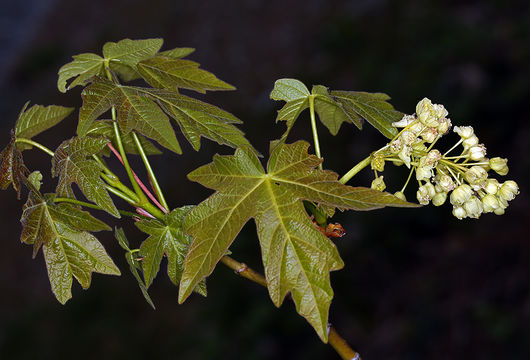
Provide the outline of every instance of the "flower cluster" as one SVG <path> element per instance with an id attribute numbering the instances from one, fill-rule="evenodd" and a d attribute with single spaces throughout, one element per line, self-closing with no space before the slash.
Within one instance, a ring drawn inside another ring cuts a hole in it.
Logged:
<path id="1" fill-rule="evenodd" d="M 453 131 L 461 137 L 456 144 L 443 154 L 433 147 L 437 141 L 451 129 L 451 120 L 447 118 L 448 112 L 443 105 L 433 104 L 429 99 L 425 98 L 416 105 L 416 114 L 406 115 L 398 122 L 392 123 L 394 127 L 401 129 L 398 135 L 388 144 L 371 155 L 371 167 L 376 177 L 372 184 L 372 188 L 383 191 L 386 187 L 382 177 L 377 172 L 384 172 L 385 162 L 390 161 L 399 166 L 404 164 L 410 171 L 408 179 L 402 189 L 393 195 L 405 200 L 404 191 L 414 173 L 419 187 L 416 194 L 419 203 L 425 205 L 431 202 L 436 206 L 442 206 L 448 199 L 453 206 L 453 215 L 459 219 L 468 217 L 477 218 L 483 213 L 504 214 L 509 202 L 520 192 L 516 181 L 509 180 L 502 183 L 487 175 L 490 170 L 502 176 L 507 175 L 508 171 L 507 160 L 499 157 L 487 158 L 485 145 L 481 144 L 472 127 L 468 126 L 454 127 Z M 453 150 L 462 147 L 460 155 L 448 156 Z"/>

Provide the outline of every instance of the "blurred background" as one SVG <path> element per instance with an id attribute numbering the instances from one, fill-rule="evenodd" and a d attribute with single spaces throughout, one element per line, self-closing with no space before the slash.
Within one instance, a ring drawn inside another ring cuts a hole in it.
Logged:
<path id="1" fill-rule="evenodd" d="M 411 114 L 420 98 L 427 97 L 446 106 L 454 125 L 472 125 L 491 156 L 509 157 L 510 172 L 506 178 L 518 181 L 521 193 L 502 216 L 484 215 L 478 220 L 458 220 L 451 216 L 451 205 L 411 210 L 389 209 L 365 213 L 346 213 L 336 216 L 348 233 L 336 242 L 347 266 L 331 275 L 335 294 L 329 319 L 364 359 L 528 359 L 530 352 L 530 280 L 529 194 L 530 132 L 530 4 L 526 1 L 470 1 L 370 0 L 196 1 L 158 0 L 142 1 L 2 0 L 0 16 L 0 144 L 7 144 L 11 128 L 24 102 L 80 107 L 79 87 L 61 95 L 56 87 L 57 70 L 77 53 L 100 52 L 104 42 L 155 37 L 165 38 L 164 49 L 186 46 L 198 48 L 190 58 L 239 89 L 235 91 L 198 96 L 231 112 L 246 122 L 241 126 L 252 143 L 266 155 L 269 141 L 282 133 L 285 125 L 273 123 L 281 104 L 267 98 L 276 78 L 295 77 L 309 85 L 322 84 L 334 89 L 386 92 L 397 109 Z M 194 296 L 182 306 L 177 305 L 177 290 L 162 272 L 149 291 L 158 309 L 154 311 L 146 304 L 125 263 L 122 252 L 109 232 L 98 236 L 122 270 L 122 278 L 94 275 L 92 286 L 85 292 L 75 282 L 72 300 L 62 307 L 51 294 L 42 253 L 32 260 L 30 247 L 19 243 L 21 205 L 13 191 L 1 192 L 0 331 L 0 358 L 152 359 L 157 358 L 194 359 L 337 359 L 336 353 L 321 341 L 288 301 L 276 310 L 263 288 L 238 277 L 221 265 L 208 280 L 209 298 Z M 186 180 L 185 174 L 210 160 L 213 154 L 232 151 L 205 140 L 198 155 L 183 141 L 185 156 L 156 157 L 153 163 L 171 206 L 197 203 L 210 192 Z M 342 174 L 372 151 L 385 144 L 385 139 L 367 125 L 362 134 L 351 125 L 344 125 L 337 137 L 331 137 L 325 128 L 319 127 L 325 166 Z M 251 221 L 231 248 L 235 258 L 261 270 L 255 227 Z M 75 131 L 76 114 L 69 117 L 60 128 L 49 130 L 37 139 L 52 149 Z M 49 157 L 35 150 L 23 153 L 30 169 L 43 169 L 46 189 L 52 190 L 56 182 L 49 177 Z M 312 140 L 306 111 L 289 137 Z M 385 176 L 389 191 L 398 191 L 408 174 L 400 169 Z M 137 245 L 144 239 L 132 224 L 124 225 L 130 241 Z M 354 179 L 353 184 L 369 186 L 373 176 L 367 170 Z"/>

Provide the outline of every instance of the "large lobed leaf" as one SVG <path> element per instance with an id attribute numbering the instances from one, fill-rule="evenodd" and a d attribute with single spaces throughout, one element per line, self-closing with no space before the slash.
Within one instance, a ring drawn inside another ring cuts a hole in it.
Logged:
<path id="1" fill-rule="evenodd" d="M 292 295 L 298 312 L 306 318 L 323 340 L 327 341 L 327 321 L 329 308 L 333 294 L 329 278 L 330 271 L 341 269 L 343 264 L 335 245 L 314 227 L 304 208 L 302 199 L 341 209 L 367 210 L 388 206 L 412 206 L 390 194 L 366 188 L 355 188 L 338 183 L 336 173 L 316 169 L 321 160 L 307 153 L 308 143 L 301 141 L 290 145 L 279 144 L 272 152 L 265 172 L 256 155 L 247 149 L 238 149 L 233 156 L 215 156 L 213 162 L 194 171 L 188 175 L 189 179 L 218 191 L 189 212 L 183 227 L 194 239 L 185 261 L 179 294 L 179 302 L 183 302 L 190 294 L 196 284 L 210 274 L 249 218 L 255 218 L 262 252 L 262 257 L 270 296 L 276 306 L 280 305 L 289 291 Z"/>
<path id="2" fill-rule="evenodd" d="M 71 298 L 71 289 L 73 276 L 85 290 L 90 286 L 92 272 L 113 275 L 120 275 L 120 272 L 99 241 L 92 235 L 85 230 L 93 231 L 107 229 L 105 225 L 93 218 L 89 214 L 69 205 L 56 206 L 50 196 L 48 200 L 35 191 L 31 191 L 24 207 L 21 219 L 23 228 L 21 237 L 21 241 L 34 246 L 34 258 L 40 247 L 42 247 L 52 290 L 58 301 L 63 304 Z"/>
<path id="3" fill-rule="evenodd" d="M 140 248 L 140 255 L 143 259 L 141 264 L 143 270 L 146 288 L 148 288 L 158 273 L 163 256 L 165 255 L 168 261 L 167 270 L 168 276 L 175 285 L 179 284 L 182 273 L 184 259 L 187 253 L 192 240 L 191 236 L 184 234 L 182 227 L 183 219 L 194 206 L 185 206 L 172 210 L 170 213 L 165 215 L 164 221 L 153 219 L 139 221 L 135 224 L 139 229 L 150 236 L 143 242 Z M 206 291 L 205 282 L 203 281 L 196 286 L 195 290 L 206 297 Z"/>
<path id="4" fill-rule="evenodd" d="M 75 109 L 53 105 L 48 106 L 34 105 L 31 108 L 27 109 L 29 102 L 24 105 L 24 106 L 19 116 L 15 126 L 15 136 L 18 138 L 22 138 L 29 139 L 54 126 L 67 117 Z M 19 143 L 17 146 L 22 150 L 27 147 L 31 147 L 31 145 Z"/>
<path id="5" fill-rule="evenodd" d="M 403 114 L 397 111 L 386 101 L 390 99 L 387 94 L 345 91 L 329 91 L 325 86 L 319 85 L 313 86 L 311 93 L 303 83 L 298 80 L 285 78 L 277 80 L 270 95 L 271 99 L 285 101 L 287 102 L 278 112 L 276 121 L 286 121 L 287 129 L 281 139 L 284 141 L 300 114 L 310 106 L 310 102 L 313 101 L 314 108 L 322 124 L 326 126 L 332 135 L 336 135 L 344 122 L 354 124 L 357 128 L 362 129 L 362 120 L 366 120 L 384 135 L 391 138 L 397 134 L 396 128 L 392 127 L 392 123 L 402 118 Z"/>
<path id="6" fill-rule="evenodd" d="M 169 120 L 168 115 L 179 125 L 184 135 L 197 151 L 200 146 L 200 138 L 205 137 L 224 145 L 235 147 L 251 147 L 241 131 L 232 124 L 241 122 L 231 114 L 217 107 L 166 89 L 155 89 L 121 86 L 102 78 L 97 78 L 82 93 L 83 105 L 80 111 L 78 129 L 78 136 L 86 136 L 92 129 L 97 118 L 113 106 L 117 108 L 117 122 L 126 135 L 129 131 L 134 130 L 156 141 L 165 147 L 177 153 L 181 153 L 181 149 Z"/>
<path id="7" fill-rule="evenodd" d="M 92 158 L 92 155 L 99 153 L 106 145 L 108 140 L 104 138 L 95 138 L 89 137 L 81 138 L 75 137 L 62 143 L 55 152 L 52 162 L 52 175 L 59 178 L 56 191 L 58 195 L 70 198 L 75 198 L 71 185 L 72 183 L 76 183 L 87 199 L 93 202 L 112 215 L 116 217 L 121 217 L 111 198 L 100 175 L 102 168 L 100 164 Z"/>

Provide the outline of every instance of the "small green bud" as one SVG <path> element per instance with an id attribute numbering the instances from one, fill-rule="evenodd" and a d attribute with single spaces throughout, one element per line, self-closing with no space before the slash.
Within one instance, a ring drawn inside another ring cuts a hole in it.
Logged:
<path id="1" fill-rule="evenodd" d="M 508 174 L 509 169 L 507 165 L 507 159 L 505 159 L 498 157 L 494 157 L 489 160 L 489 165 L 491 169 L 495 171 L 498 175 L 504 176 Z"/>
<path id="2" fill-rule="evenodd" d="M 465 209 L 463 207 L 459 206 L 454 206 L 453 209 L 452 213 L 456 218 L 460 220 L 466 217 L 467 217 L 467 213 Z"/>
<path id="3" fill-rule="evenodd" d="M 447 196 L 447 192 L 437 192 L 433 198 L 432 197 L 432 201 L 433 205 L 437 206 L 441 206 L 442 205 L 446 202 Z"/>
<path id="4" fill-rule="evenodd" d="M 478 166 L 473 166 L 467 170 L 464 174 L 464 177 L 469 184 L 476 185 L 480 185 L 484 183 L 486 181 L 487 177 L 487 172 L 482 167 Z"/>
<path id="5" fill-rule="evenodd" d="M 438 125 L 438 117 L 435 109 L 432 103 L 428 98 L 424 98 L 417 104 L 416 109 L 416 113 L 420 122 L 429 127 L 434 127 Z"/>
<path id="6" fill-rule="evenodd" d="M 475 196 L 473 196 L 463 204 L 463 206 L 467 213 L 469 217 L 477 219 L 482 214 L 483 210 L 482 202 Z"/>
<path id="7" fill-rule="evenodd" d="M 456 185 L 453 180 L 449 175 L 438 175 L 437 178 L 437 182 L 443 192 L 449 192 L 455 189 Z"/>
<path id="8" fill-rule="evenodd" d="M 453 131 L 457 133 L 461 138 L 465 139 L 469 138 L 474 135 L 474 131 L 472 127 L 470 126 L 455 126 L 453 129 Z"/>
<path id="9" fill-rule="evenodd" d="M 469 149 L 469 157 L 471 160 L 478 161 L 484 159 L 484 158 L 486 154 L 486 149 L 484 145 L 483 144 L 479 144 L 479 145 L 474 146 Z"/>
<path id="10" fill-rule="evenodd" d="M 454 189 L 451 194 L 450 197 L 450 201 L 453 206 L 460 206 L 470 199 L 473 194 L 473 192 L 471 188 L 468 184 L 462 184 Z"/>
<path id="11" fill-rule="evenodd" d="M 379 176 L 372 181 L 371 185 L 371 189 L 377 190 L 380 191 L 384 191 L 386 187 L 386 184 L 384 183 L 383 176 Z"/>
<path id="12" fill-rule="evenodd" d="M 436 191 L 435 190 L 434 185 L 429 182 L 424 185 L 420 186 L 417 192 L 417 199 L 419 203 L 423 205 L 427 205 L 432 198 L 436 195 Z"/>
<path id="13" fill-rule="evenodd" d="M 451 126 L 451 122 L 450 119 L 443 117 L 445 118 L 443 118 L 439 120 L 439 124 L 437 128 L 438 133 L 441 135 L 445 135 L 449 130 Z"/>
<path id="14" fill-rule="evenodd" d="M 500 198 L 504 200 L 509 201 L 514 200 L 515 196 L 519 194 L 519 188 L 516 182 L 511 180 L 508 180 L 503 183 L 499 189 L 497 194 Z"/>
<path id="15" fill-rule="evenodd" d="M 425 165 L 427 166 L 421 166 L 416 168 L 416 178 L 418 181 L 431 179 L 430 178 L 433 176 L 432 166 L 431 166 Z"/>
<path id="16" fill-rule="evenodd" d="M 479 141 L 478 137 L 475 135 L 473 135 L 468 138 L 465 139 L 462 143 L 463 147 L 466 149 L 468 149 L 474 146 L 478 145 Z"/>
<path id="17" fill-rule="evenodd" d="M 488 178 L 485 183 L 484 186 L 484 190 L 489 194 L 495 195 L 497 192 L 500 186 L 500 185 L 497 179 L 492 178 Z"/>
<path id="18" fill-rule="evenodd" d="M 482 205 L 485 213 L 489 213 L 494 211 L 498 208 L 500 207 L 499 201 L 498 200 L 496 196 L 491 194 L 486 194 L 482 199 Z"/>

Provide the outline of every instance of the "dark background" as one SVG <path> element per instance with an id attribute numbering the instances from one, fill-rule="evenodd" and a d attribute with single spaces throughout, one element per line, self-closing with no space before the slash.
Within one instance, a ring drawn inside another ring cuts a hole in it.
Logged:
<path id="1" fill-rule="evenodd" d="M 349 234 L 336 242 L 347 266 L 331 276 L 335 294 L 329 319 L 365 359 L 528 359 L 530 353 L 530 251 L 528 223 L 530 52 L 530 9 L 527 1 L 394 1 L 372 0 L 354 1 L 296 0 L 272 1 L 140 1 L 2 0 L 0 16 L 0 144 L 6 144 L 20 108 L 30 98 L 33 103 L 80 106 L 79 87 L 62 96 L 56 88 L 56 71 L 76 53 L 99 52 L 104 42 L 130 38 L 164 37 L 166 50 L 180 45 L 198 48 L 190 58 L 239 88 L 236 92 L 209 94 L 204 98 L 226 109 L 246 121 L 242 128 L 256 147 L 266 154 L 269 140 L 280 135 L 285 125 L 274 125 L 275 111 L 282 105 L 267 99 L 275 79 L 294 76 L 308 84 L 323 84 L 333 89 L 379 91 L 391 94 L 394 107 L 411 114 L 417 101 L 426 96 L 447 107 L 454 125 L 472 125 L 490 155 L 510 158 L 508 178 L 518 181 L 521 192 L 502 217 L 486 214 L 479 219 L 459 221 L 451 216 L 449 205 L 411 210 L 389 209 L 366 213 L 347 213 L 337 216 Z M 121 279 L 94 274 L 92 287 L 85 292 L 75 283 L 72 298 L 64 307 L 57 303 L 50 290 L 42 254 L 32 261 L 30 247 L 19 244 L 21 203 L 12 191 L 1 193 L 0 328 L 0 359 L 145 359 L 164 358 L 187 359 L 338 359 L 330 347 L 322 343 L 289 302 L 276 310 L 263 289 L 219 267 L 210 278 L 208 299 L 194 296 L 182 306 L 177 306 L 177 291 L 163 274 L 150 289 L 158 310 L 152 311 L 142 297 L 111 234 L 99 236 L 123 272 Z M 171 206 L 198 202 L 209 194 L 201 186 L 185 181 L 185 173 L 209 161 L 213 154 L 232 152 L 205 140 L 198 156 L 185 144 L 185 156 L 166 156 L 153 161 Z M 361 133 L 347 124 L 335 139 L 321 127 L 321 140 L 326 166 L 342 174 L 386 140 L 368 127 Z M 232 247 L 234 257 L 259 269 L 258 243 L 249 224 Z M 76 116 L 71 116 L 62 127 L 45 132 L 38 140 L 52 148 L 74 132 Z M 48 189 L 55 185 L 49 177 L 49 158 L 36 150 L 24 153 L 30 169 L 42 168 Z M 306 112 L 290 137 L 311 139 Z M 391 191 L 397 191 L 407 174 L 400 171 L 385 177 Z M 125 228 L 132 242 L 138 244 L 143 238 L 130 224 Z M 369 186 L 371 178 L 368 170 L 354 184 Z"/>

